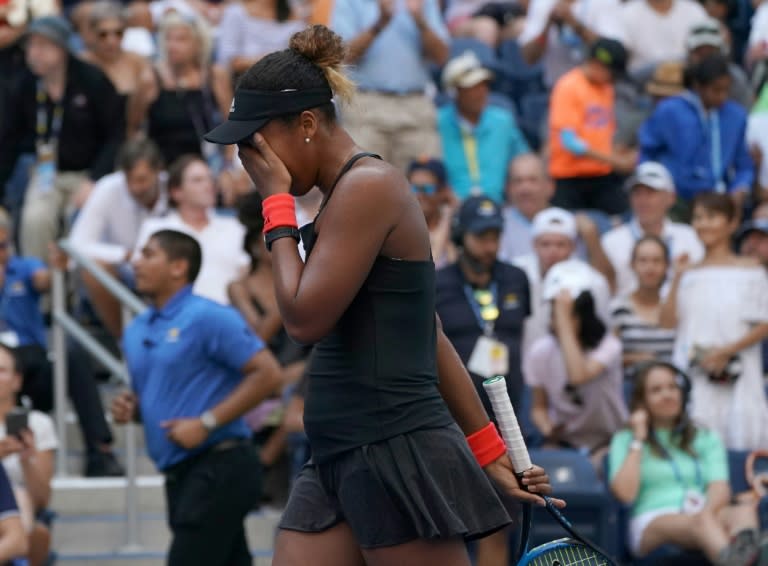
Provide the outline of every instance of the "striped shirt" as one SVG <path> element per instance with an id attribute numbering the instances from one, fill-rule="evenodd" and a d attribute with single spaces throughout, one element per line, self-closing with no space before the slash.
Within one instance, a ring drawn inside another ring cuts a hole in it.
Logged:
<path id="1" fill-rule="evenodd" d="M 675 337 L 675 330 L 662 328 L 655 324 L 650 323 L 638 315 L 629 295 L 616 300 L 611 308 L 613 328 L 622 342 L 624 353 L 651 353 L 656 360 L 671 361 L 673 352 Z"/>

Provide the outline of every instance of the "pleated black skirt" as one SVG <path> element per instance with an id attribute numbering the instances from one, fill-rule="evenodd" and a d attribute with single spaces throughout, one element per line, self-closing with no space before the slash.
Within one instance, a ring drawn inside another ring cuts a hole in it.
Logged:
<path id="1" fill-rule="evenodd" d="M 481 538 L 510 524 L 512 520 L 493 484 L 477 463 L 460 429 L 454 426 L 411 432 L 346 452 L 328 462 L 318 465 L 310 461 L 297 478 L 279 526 L 283 529 L 305 532 L 321 532 L 343 521 L 347 521 L 361 548 L 374 548 L 398 545 L 417 539 Z"/>

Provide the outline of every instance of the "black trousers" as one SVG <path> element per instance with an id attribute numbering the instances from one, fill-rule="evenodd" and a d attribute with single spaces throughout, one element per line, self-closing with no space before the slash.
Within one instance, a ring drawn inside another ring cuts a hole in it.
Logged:
<path id="1" fill-rule="evenodd" d="M 167 566 L 250 566 L 252 562 L 244 527 L 244 520 L 248 512 L 259 502 L 261 466 L 257 451 L 247 440 L 223 450 L 212 449 L 200 455 L 195 456 L 165 471 L 166 479 L 165 485 L 168 511 L 168 520 L 173 536 L 167 562 Z"/>
<path id="2" fill-rule="evenodd" d="M 555 180 L 555 194 L 551 202 L 552 205 L 571 211 L 590 209 L 599 210 L 609 215 L 623 214 L 629 207 L 627 194 L 624 190 L 621 178 L 615 175 L 611 174 L 606 176 L 592 177 L 560 178 Z"/>
<path id="3" fill-rule="evenodd" d="M 87 353 L 73 340 L 67 340 L 68 379 L 68 393 L 77 414 L 85 445 L 89 451 L 96 451 L 101 444 L 111 444 L 112 438 L 110 429 L 105 419 L 104 410 Z M 16 351 L 23 375 L 23 385 L 20 393 L 29 397 L 35 409 L 44 412 L 49 412 L 53 409 L 54 401 L 53 369 L 45 348 L 39 345 L 20 346 Z"/>

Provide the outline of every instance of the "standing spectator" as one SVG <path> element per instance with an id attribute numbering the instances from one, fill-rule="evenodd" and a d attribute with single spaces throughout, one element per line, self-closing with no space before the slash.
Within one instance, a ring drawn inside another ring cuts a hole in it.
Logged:
<path id="1" fill-rule="evenodd" d="M 629 523 L 629 548 L 634 557 L 642 557 L 665 544 L 675 544 L 687 549 L 702 551 L 712 564 L 735 565 L 756 564 L 758 531 L 756 514 L 753 504 L 729 505 L 731 494 L 728 482 L 728 459 L 722 441 L 715 432 L 695 425 L 685 410 L 689 385 L 676 367 L 665 363 L 651 362 L 642 367 L 636 376 L 630 404 L 631 417 L 626 427 L 615 434 L 610 447 L 610 488 L 614 496 L 625 505 L 631 505 L 631 517 Z"/>
<path id="2" fill-rule="evenodd" d="M 408 168 L 408 179 L 422 209 L 429 229 L 432 255 L 437 270 L 456 260 L 456 250 L 451 239 L 451 229 L 452 217 L 455 207 L 456 199 L 446 181 L 446 171 L 441 160 L 427 158 L 413 161 Z"/>
<path id="3" fill-rule="evenodd" d="M 507 0 L 499 1 L 477 0 L 454 0 L 449 2 L 445 15 L 445 19 L 453 37 L 472 37 L 484 43 L 494 49 L 498 48 L 501 42 L 508 39 L 514 40 L 519 34 L 525 17 L 525 6 L 517 2 Z"/>
<path id="4" fill-rule="evenodd" d="M 129 287 L 133 288 L 133 274 L 130 258 L 136 246 L 141 226 L 146 219 L 163 217 L 168 212 L 168 197 L 166 187 L 167 176 L 162 171 L 163 164 L 159 149 L 150 139 L 128 141 L 121 149 L 118 159 L 119 171 L 104 177 L 98 182 L 74 223 L 69 239 L 71 245 L 78 251 L 99 264 Z M 121 335 L 123 326 L 121 305 L 118 300 L 91 275 L 84 270 L 81 275 L 91 301 L 102 322 L 110 333 L 117 338 Z"/>
<path id="5" fill-rule="evenodd" d="M 707 14 L 699 2 L 691 0 L 637 0 L 624 3 L 621 9 L 622 41 L 630 54 L 629 70 L 640 77 L 649 76 L 653 71 L 653 67 L 659 63 L 666 61 L 686 59 L 686 39 L 692 27 L 707 20 Z"/>
<path id="6" fill-rule="evenodd" d="M 55 452 L 58 447 L 58 442 L 52 419 L 44 413 L 35 410 L 27 412 L 27 428 L 16 435 L 9 435 L 5 425 L 8 414 L 12 412 L 16 406 L 17 395 L 22 386 L 23 378 L 17 365 L 15 353 L 5 345 L 0 344 L 0 458 L 13 488 L 25 529 L 28 534 L 30 566 L 42 566 L 49 559 L 50 533 L 46 526 L 35 520 L 36 515 L 48 507 L 51 496 L 51 483 L 54 471 Z"/>
<path id="7" fill-rule="evenodd" d="M 546 85 L 552 86 L 566 73 L 583 62 L 589 46 L 600 37 L 614 37 L 621 28 L 620 8 L 621 4 L 618 0 L 530 0 L 523 29 L 518 39 L 526 61 L 530 64 L 543 61 Z"/>
<path id="8" fill-rule="evenodd" d="M 471 195 L 483 195 L 502 203 L 504 196 L 504 187 L 509 163 L 513 158 L 530 150 L 510 111 L 489 104 L 490 84 L 494 74 L 484 67 L 473 51 L 467 52 L 449 61 L 443 71 L 443 84 L 448 91 L 456 94 L 454 102 L 441 107 L 438 112 L 438 126 L 449 183 L 459 198 L 464 199 Z"/>
<path id="9" fill-rule="evenodd" d="M 731 239 L 736 229 L 738 214 L 734 203 L 726 194 L 704 193 L 696 197 L 693 208 L 693 225 L 705 248 L 705 258 L 693 267 L 684 255 L 675 263 L 675 276 L 662 312 L 661 323 L 668 328 L 677 328 L 674 362 L 692 376 L 691 415 L 696 421 L 705 423 L 720 434 L 728 449 L 741 450 L 763 448 L 768 445 L 768 405 L 763 387 L 760 341 L 768 337 L 768 275 L 755 259 L 736 256 L 731 249 Z"/>
<path id="10" fill-rule="evenodd" d="M 691 200 L 699 193 L 713 190 L 732 193 L 739 204 L 743 203 L 752 186 L 754 176 L 753 163 L 746 144 L 747 115 L 745 109 L 728 99 L 731 80 L 728 59 L 722 55 L 713 55 L 688 68 L 686 92 L 662 101 L 642 128 L 640 134 L 641 161 L 659 161 L 671 172 L 681 204 L 680 216 L 687 219 Z"/>
<path id="11" fill-rule="evenodd" d="M 719 21 L 712 17 L 690 28 L 687 39 L 686 38 L 687 62 L 694 65 L 714 54 L 728 55 L 728 46 Z M 729 95 L 730 99 L 748 109 L 753 103 L 752 87 L 747 76 L 742 67 L 730 60 L 729 67 L 731 79 L 731 85 Z"/>
<path id="12" fill-rule="evenodd" d="M 641 362 L 656 360 L 671 362 L 673 354 L 675 330 L 660 327 L 662 302 L 661 291 L 671 264 L 668 248 L 663 240 L 657 236 L 647 235 L 638 239 L 632 248 L 630 265 L 637 283 L 636 287 L 629 295 L 620 295 L 612 305 L 612 326 L 623 345 L 623 361 L 625 368 Z"/>
<path id="13" fill-rule="evenodd" d="M 136 318 L 126 330 L 123 343 L 133 389 L 118 396 L 113 403 L 112 414 L 119 423 L 142 420 L 150 456 L 164 474 L 168 509 L 168 522 L 173 534 L 167 562 L 169 566 L 251 565 L 252 561 L 243 526 L 244 517 L 258 501 L 257 478 L 260 470 L 257 452 L 249 441 L 249 431 L 241 416 L 273 392 L 279 383 L 275 360 L 235 310 L 223 307 L 193 294 L 191 288 L 200 269 L 202 257 L 201 248 L 193 238 L 179 232 L 164 230 L 151 235 L 136 263 L 137 289 L 150 298 L 153 307 Z"/>
<path id="14" fill-rule="evenodd" d="M 583 264 L 564 262 L 553 268 L 546 277 L 543 299 L 552 303 L 552 332 L 535 341 L 524 363 L 524 373 L 527 384 L 532 387 L 533 397 L 531 418 L 549 446 L 587 449 L 595 465 L 600 462 L 613 434 L 627 418 L 622 391 L 623 378 L 620 340 L 610 333 L 597 314 L 592 293 L 588 290 L 592 285 L 590 273 Z"/>
<path id="15" fill-rule="evenodd" d="M 136 241 L 136 246 L 133 257 L 138 258 L 150 235 L 159 230 L 167 229 L 180 231 L 194 237 L 203 248 L 203 265 L 194 285 L 196 294 L 226 305 L 229 301 L 227 286 L 243 274 L 249 263 L 248 257 L 238 244 L 244 241 L 245 230 L 237 219 L 221 215 L 213 208 L 215 203 L 215 192 L 213 178 L 209 167 L 197 156 L 189 155 L 180 157 L 169 169 L 168 191 L 174 210 L 166 216 L 159 218 L 149 218 L 143 223 Z"/>
<path id="16" fill-rule="evenodd" d="M 141 125 L 141 116 L 136 114 L 141 109 L 137 98 L 144 88 L 150 88 L 154 82 L 150 63 L 142 56 L 123 49 L 122 43 L 127 25 L 125 9 L 121 4 L 108 0 L 95 2 L 90 8 L 88 25 L 94 40 L 89 50 L 82 54 L 82 59 L 100 68 L 110 79 L 122 101 L 122 109 L 125 113 L 127 132 L 136 131 Z"/>
<path id="17" fill-rule="evenodd" d="M 506 376 L 507 391 L 513 406 L 519 413 L 523 387 L 521 351 L 525 318 L 530 314 L 530 299 L 527 278 L 521 269 L 497 260 L 503 223 L 502 213 L 498 204 L 487 197 L 471 197 L 465 201 L 458 212 L 454 235 L 461 254 L 456 262 L 437 272 L 436 289 L 436 310 L 442 323 L 444 332 L 470 373 L 476 389 L 489 415 L 493 414 L 490 401 L 482 385 L 483 380 L 498 375 Z M 478 542 L 478 565 L 508 564 L 508 531 L 502 530 Z"/>
<path id="18" fill-rule="evenodd" d="M 361 2 L 357 0 L 336 0 L 332 19 L 333 27 L 348 44 L 348 62 L 352 65 L 352 77 L 360 89 L 353 104 L 343 114 L 344 124 L 358 145 L 379 155 L 403 171 L 410 161 L 421 154 L 439 156 L 439 141 L 435 126 L 435 109 L 425 90 L 430 81 L 430 62 L 442 65 L 447 61 L 449 35 L 443 23 L 437 0 L 413 0 L 407 3 L 382 0 Z"/>
<path id="19" fill-rule="evenodd" d="M 286 48 L 292 34 L 302 29 L 306 24 L 294 14 L 289 0 L 241 0 L 226 5 L 218 31 L 218 39 L 217 62 L 237 77 L 266 54 Z"/>
<path id="20" fill-rule="evenodd" d="M 12 488 L 5 470 L 0 465 L 0 563 L 13 564 L 13 559 L 22 559 L 28 555 L 28 545 L 26 536 Z"/>
<path id="21" fill-rule="evenodd" d="M 119 145 L 124 133 L 117 94 L 109 79 L 98 69 L 78 59 L 67 51 L 72 29 L 63 18 L 51 16 L 36 20 L 30 24 L 25 50 L 29 70 L 24 72 L 4 102 L 2 126 L 0 130 L 0 187 L 4 187 L 19 154 L 25 151 L 36 151 L 36 161 L 26 195 L 21 222 L 21 247 L 26 256 L 47 257 L 49 244 L 59 235 L 62 214 L 73 205 L 77 209 L 87 197 L 94 182 L 112 170 Z"/>
<path id="22" fill-rule="evenodd" d="M 212 49 L 210 32 L 202 21 L 194 17 L 188 19 L 174 12 L 163 18 L 159 30 L 159 59 L 154 68 L 154 80 L 144 89 L 139 111 L 140 123 L 146 120 L 148 137 L 159 145 L 165 164 L 171 164 L 181 155 L 196 154 L 205 158 L 216 174 L 223 168 L 223 160 L 232 156 L 231 148 L 226 154 L 202 140 L 204 133 L 228 114 L 232 98 L 232 87 L 229 73 L 220 66 L 211 64 L 211 53 Z"/>
<path id="23" fill-rule="evenodd" d="M 661 238 L 668 248 L 673 260 L 684 254 L 696 263 L 704 256 L 704 250 L 695 232 L 689 225 L 670 221 L 667 217 L 667 213 L 675 203 L 675 189 L 674 182 L 668 170 L 661 163 L 645 162 L 638 166 L 633 177 L 627 182 L 632 218 L 626 223 L 610 230 L 602 236 L 602 246 L 611 262 L 616 276 L 616 295 L 623 296 L 634 290 L 637 282 L 629 261 L 635 243 L 645 236 L 650 235 Z"/>
<path id="24" fill-rule="evenodd" d="M 626 209 L 626 198 L 615 173 L 623 173 L 634 166 L 634 155 L 614 152 L 613 142 L 616 129 L 614 110 L 614 83 L 618 75 L 624 72 L 627 53 L 618 41 L 600 38 L 591 45 L 588 61 L 563 76 L 554 87 L 551 98 L 549 120 L 550 157 L 549 172 L 555 182 L 555 195 L 552 203 L 569 210 L 584 209 L 597 209 L 609 214 L 622 214 Z"/>

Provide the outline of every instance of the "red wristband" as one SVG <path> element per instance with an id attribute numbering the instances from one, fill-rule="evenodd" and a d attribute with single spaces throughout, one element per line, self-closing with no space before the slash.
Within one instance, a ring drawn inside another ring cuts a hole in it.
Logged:
<path id="1" fill-rule="evenodd" d="M 264 219 L 263 233 L 266 233 L 273 229 L 281 227 L 289 227 L 298 228 L 295 210 L 295 201 L 292 195 L 288 194 L 279 194 L 270 196 L 263 200 L 262 207 L 262 212 Z"/>
<path id="2" fill-rule="evenodd" d="M 476 459 L 482 468 L 499 458 L 506 452 L 506 447 L 503 440 L 499 434 L 494 423 L 491 422 L 483 428 L 467 436 L 467 441 Z"/>

